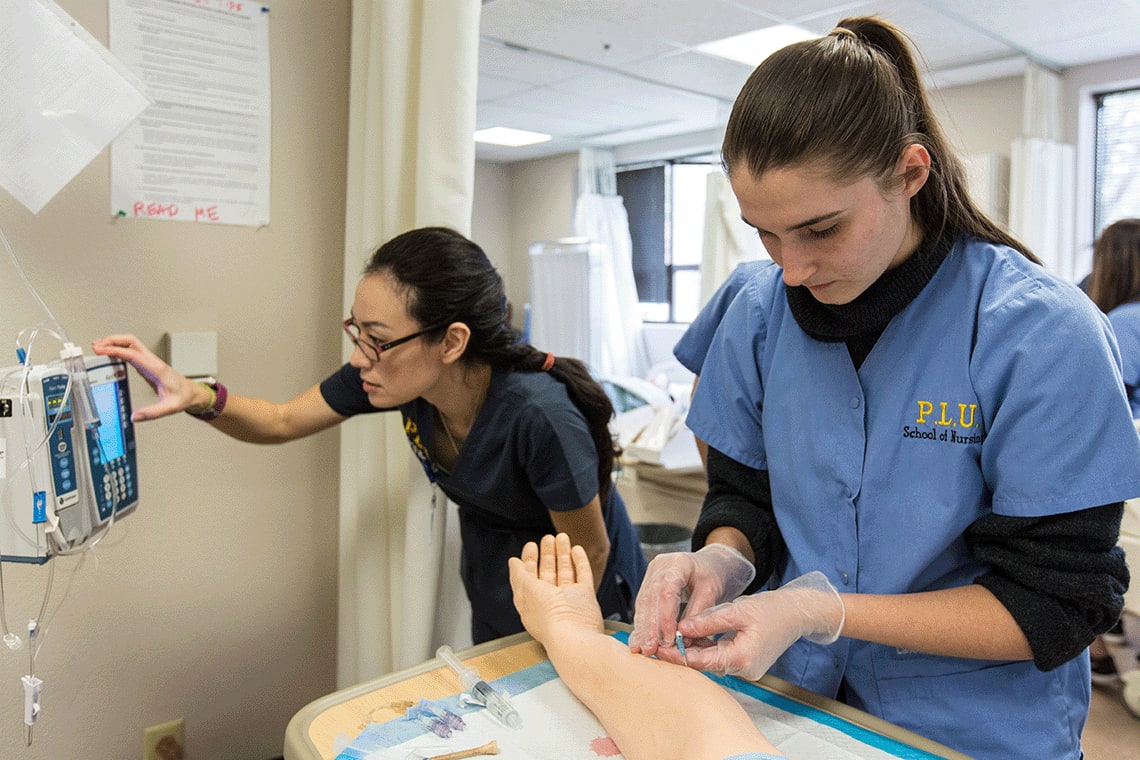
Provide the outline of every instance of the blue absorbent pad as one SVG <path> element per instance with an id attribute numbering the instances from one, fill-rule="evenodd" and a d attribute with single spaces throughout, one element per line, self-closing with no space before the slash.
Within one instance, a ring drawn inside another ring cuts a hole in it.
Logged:
<path id="1" fill-rule="evenodd" d="M 490 682 L 495 689 L 508 694 L 522 721 L 522 729 L 513 731 L 492 718 L 483 707 L 464 703 L 458 694 L 432 701 L 461 716 L 468 727 L 442 740 L 420 721 L 404 718 L 371 724 L 337 756 L 337 760 L 406 760 L 431 757 L 481 745 L 492 740 L 497 742 L 499 760 L 525 760 L 538 756 L 552 760 L 591 760 L 622 757 L 594 716 L 569 692 L 548 660 Z M 925 760 L 940 757 L 733 676 L 707 676 L 731 691 L 768 738 L 788 757 L 827 757 L 831 760 L 887 760 L 894 758 Z M 612 637 L 628 644 L 628 632 L 615 632 Z"/>

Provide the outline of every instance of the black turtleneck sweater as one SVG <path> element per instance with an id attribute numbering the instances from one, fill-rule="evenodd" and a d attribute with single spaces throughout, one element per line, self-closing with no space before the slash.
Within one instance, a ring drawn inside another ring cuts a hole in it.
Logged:
<path id="1" fill-rule="evenodd" d="M 965 538 L 977 558 L 991 566 L 989 572 L 974 580 L 996 596 L 1010 612 L 1026 636 L 1038 669 L 1051 670 L 1076 656 L 1119 618 L 1129 577 L 1122 550 L 1116 547 L 1123 505 L 1119 502 L 1070 513 L 1036 518 L 1010 517 L 992 514 L 979 518 L 967 531 Z M 929 283 L 952 247 L 956 236 L 948 235 L 924 241 L 912 256 L 884 274 L 854 301 L 840 305 L 821 304 L 803 287 L 786 288 L 789 309 L 801 329 L 815 340 L 845 343 L 855 368 L 859 368 L 892 318 L 904 309 Z M 703 547 L 710 532 L 718 527 L 735 527 L 748 538 L 756 558 L 757 576 L 750 592 L 765 584 L 786 548 L 773 512 L 770 482 L 767 471 L 752 469 L 711 448 L 708 453 L 709 488 L 693 538 L 693 549 Z"/>
<path id="2" fill-rule="evenodd" d="M 786 288 L 789 308 L 798 325 L 812 338 L 826 342 L 845 341 L 856 370 L 858 369 L 891 319 L 905 308 L 923 289 L 933 277 L 953 245 L 954 237 L 948 235 L 932 241 L 924 241 L 915 252 L 896 267 L 886 272 L 860 295 L 848 304 L 831 305 L 818 302 L 806 287 L 800 286 Z"/>

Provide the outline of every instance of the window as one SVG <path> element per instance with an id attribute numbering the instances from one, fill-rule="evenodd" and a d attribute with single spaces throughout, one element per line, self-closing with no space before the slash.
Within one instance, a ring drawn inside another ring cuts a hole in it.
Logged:
<path id="1" fill-rule="evenodd" d="M 622 197 L 629 218 L 634 275 L 643 319 L 648 322 L 690 322 L 700 310 L 700 265 L 702 252 L 707 174 L 712 171 L 720 171 L 719 161 L 711 157 L 699 157 L 624 168 L 617 172 L 617 192 Z"/>
<path id="2" fill-rule="evenodd" d="M 1099 94 L 1095 96 L 1096 112 L 1096 133 L 1094 196 L 1094 228 L 1097 235 L 1106 226 L 1121 218 L 1140 216 L 1140 88 Z"/>

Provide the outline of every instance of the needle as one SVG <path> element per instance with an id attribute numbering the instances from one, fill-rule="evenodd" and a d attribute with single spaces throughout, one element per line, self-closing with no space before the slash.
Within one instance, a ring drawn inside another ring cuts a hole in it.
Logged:
<path id="1" fill-rule="evenodd" d="M 687 656 L 682 633 L 679 630 L 675 632 L 675 642 L 680 652 L 686 667 L 687 665 Z"/>

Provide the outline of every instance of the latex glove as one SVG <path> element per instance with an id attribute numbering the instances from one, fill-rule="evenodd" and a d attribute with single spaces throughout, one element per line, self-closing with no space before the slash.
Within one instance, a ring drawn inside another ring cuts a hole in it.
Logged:
<path id="1" fill-rule="evenodd" d="M 143 379 L 149 384 L 158 396 L 158 402 L 135 410 L 132 415 L 133 422 L 155 419 L 180 412 L 190 408 L 204 408 L 208 402 L 209 394 L 197 384 L 176 371 L 144 345 L 136 336 L 128 334 L 106 336 L 92 342 L 94 354 L 122 359 L 132 365 Z"/>
<path id="2" fill-rule="evenodd" d="M 691 615 L 739 595 L 755 577 L 755 567 L 741 553 L 726 545 L 713 543 L 705 546 L 694 553 L 681 552 L 660 554 L 650 562 L 635 603 L 634 629 L 629 639 L 630 650 L 650 656 L 657 654 L 660 646 L 672 647 L 676 657 L 664 658 L 680 663 L 682 657 L 675 651 L 674 640 L 683 592 L 689 597 L 685 615 Z"/>
<path id="3" fill-rule="evenodd" d="M 802 637 L 819 644 L 830 644 L 838 639 L 845 620 L 845 608 L 839 593 L 822 572 L 812 571 L 793 580 L 776 589 L 740 598 L 728 604 L 719 605 L 681 621 L 678 627 L 682 634 L 694 642 L 687 647 L 687 664 L 691 667 L 720 674 L 736 675 L 749 680 L 759 679 L 785 650 Z M 711 637 L 725 633 L 730 634 L 713 641 Z"/>

